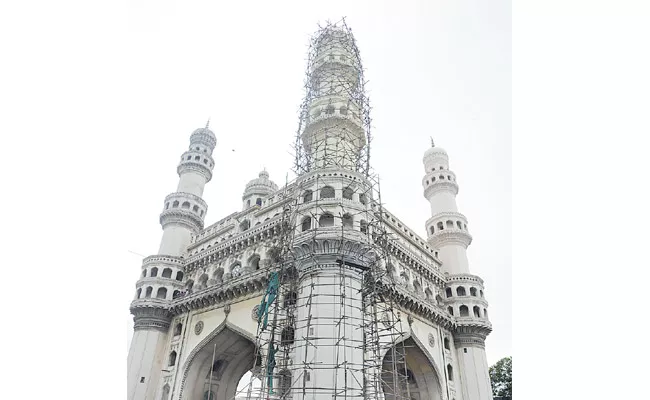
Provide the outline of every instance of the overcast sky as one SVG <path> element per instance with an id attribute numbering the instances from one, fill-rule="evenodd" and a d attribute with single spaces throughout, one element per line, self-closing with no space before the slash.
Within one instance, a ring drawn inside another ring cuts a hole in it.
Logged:
<path id="1" fill-rule="evenodd" d="M 128 26 L 128 44 L 121 61 L 129 65 L 120 123 L 128 138 L 125 160 L 133 172 L 128 182 L 110 183 L 113 188 L 129 194 L 130 206 L 124 210 L 130 222 L 122 251 L 148 255 L 156 253 L 161 234 L 158 218 L 165 196 L 175 190 L 178 178 L 175 171 L 178 159 L 189 144 L 189 134 L 209 119 L 217 138 L 214 174 L 203 195 L 209 207 L 205 226 L 239 209 L 244 185 L 266 167 L 274 181 L 282 186 L 292 162 L 292 149 L 303 88 L 308 41 L 320 22 L 337 21 L 344 15 L 356 38 L 366 72 L 373 119 L 371 161 L 380 176 L 383 201 L 386 207 L 426 239 L 424 224 L 431 214 L 421 186 L 423 172 L 422 157 L 433 137 L 437 145 L 449 151 L 450 167 L 456 174 L 461 188 L 457 199 L 459 210 L 467 216 L 474 241 L 468 251 L 471 272 L 484 278 L 493 330 L 486 343 L 489 364 L 511 354 L 511 248 L 510 3 L 505 1 L 480 1 L 300 2 L 285 8 L 282 2 L 232 3 L 226 7 L 215 2 L 178 3 L 133 1 Z M 121 298 L 125 307 L 125 319 L 131 324 L 127 309 L 139 274 L 140 257 L 133 254 L 122 268 L 127 289 Z"/>
<path id="2" fill-rule="evenodd" d="M 458 208 L 467 216 L 474 241 L 468 250 L 471 271 L 484 279 L 493 333 L 488 337 L 486 349 L 490 365 L 511 352 L 511 106 L 510 3 L 505 1 L 368 1 L 288 2 L 140 1 L 99 3 L 71 1 L 32 3 L 22 2 L 3 5 L 0 20 L 6 62 L 0 75 L 3 98 L 2 148 L 15 150 L 0 159 L 7 174 L 4 187 L 17 193 L 22 212 L 8 212 L 5 218 L 17 220 L 8 231 L 15 257 L 36 256 L 31 271 L 54 301 L 74 304 L 84 321 L 94 317 L 104 333 L 131 339 L 129 307 L 140 272 L 141 256 L 156 254 L 162 233 L 158 220 L 165 196 L 177 188 L 176 163 L 189 144 L 189 135 L 209 118 L 217 139 L 214 174 L 203 195 L 209 206 L 206 225 L 240 209 L 243 187 L 265 167 L 281 186 L 292 163 L 292 151 L 303 87 L 309 37 L 317 30 L 317 23 L 344 17 L 356 36 L 366 74 L 373 119 L 371 161 L 381 180 L 382 198 L 387 208 L 423 237 L 430 210 L 422 190 L 422 156 L 430 144 L 430 137 L 448 152 L 460 186 Z M 24 322 L 36 326 L 11 332 L 24 340 L 38 341 L 39 324 L 54 314 Z M 105 320 L 116 311 L 122 323 Z M 10 263 L 22 268 L 23 259 Z M 25 240 L 37 234 L 38 242 Z"/>

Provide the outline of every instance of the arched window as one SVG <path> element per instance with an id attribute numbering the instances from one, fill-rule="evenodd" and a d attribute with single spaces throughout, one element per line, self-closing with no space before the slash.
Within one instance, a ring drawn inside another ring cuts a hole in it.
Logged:
<path id="1" fill-rule="evenodd" d="M 240 229 L 242 232 L 248 230 L 250 227 L 250 222 L 249 220 L 245 220 L 240 223 Z"/>
<path id="2" fill-rule="evenodd" d="M 181 207 L 185 209 L 189 209 L 190 207 L 190 203 L 186 201 L 187 202 L 183 202 L 181 206 Z"/>
<path id="3" fill-rule="evenodd" d="M 430 288 L 427 288 L 425 291 L 425 296 L 427 300 L 432 300 L 433 298 L 433 293 Z"/>
<path id="4" fill-rule="evenodd" d="M 483 311 L 483 316 L 484 318 L 488 318 L 488 314 L 487 309 L 484 308 Z"/>
<path id="5" fill-rule="evenodd" d="M 286 369 L 283 369 L 279 374 L 280 382 L 280 394 L 281 398 L 286 396 L 291 388 L 292 384 L 292 376 L 290 371 Z"/>
<path id="6" fill-rule="evenodd" d="M 142 277 L 146 277 L 147 270 L 145 268 L 142 272 Z"/>
<path id="7" fill-rule="evenodd" d="M 182 328 L 182 323 L 177 323 L 174 329 L 174 336 L 177 336 L 181 334 Z"/>
<path id="8" fill-rule="evenodd" d="M 481 317 L 480 312 L 480 308 L 478 306 L 474 306 L 473 309 L 473 311 L 474 317 L 479 318 Z"/>
<path id="9" fill-rule="evenodd" d="M 136 298 L 140 298 L 142 289 L 140 288 L 138 288 L 136 292 Z"/>
<path id="10" fill-rule="evenodd" d="M 453 369 L 450 363 L 449 365 L 448 363 L 447 368 L 447 376 L 449 380 L 449 381 L 453 381 Z"/>
<path id="11" fill-rule="evenodd" d="M 313 200 L 313 194 L 312 190 L 306 190 L 303 195 L 303 202 L 309 202 Z"/>
<path id="12" fill-rule="evenodd" d="M 168 384 L 164 384 L 166 385 L 163 388 L 163 392 L 161 398 L 161 400 L 169 400 L 169 396 L 170 388 Z"/>
<path id="13" fill-rule="evenodd" d="M 296 292 L 292 290 L 285 295 L 284 302 L 284 306 L 285 308 L 296 304 L 298 296 Z"/>
<path id="14" fill-rule="evenodd" d="M 343 215 L 342 220 L 343 227 L 346 228 L 352 229 L 353 227 L 353 219 L 351 215 L 347 213 Z"/>
<path id="15" fill-rule="evenodd" d="M 450 350 L 450 346 L 449 339 L 448 337 L 445 337 L 443 341 L 444 347 L 446 350 Z"/>
<path id="16" fill-rule="evenodd" d="M 295 332 L 293 327 L 291 326 L 287 326 L 282 330 L 281 335 L 281 345 L 286 346 L 290 345 L 294 343 L 294 338 Z"/>
<path id="17" fill-rule="evenodd" d="M 483 291 L 481 290 L 478 292 L 480 293 L 480 297 L 483 298 L 484 296 Z"/>
<path id="18" fill-rule="evenodd" d="M 303 218 L 302 222 L 302 226 L 301 228 L 303 232 L 308 230 L 312 228 L 311 227 L 312 219 L 311 218 L 307 216 L 308 217 Z"/>
<path id="19" fill-rule="evenodd" d="M 330 105 L 326 107 L 326 114 L 330 114 L 329 115 L 333 114 L 335 110 L 334 106 Z"/>
<path id="20" fill-rule="evenodd" d="M 193 280 L 188 280 L 186 284 L 186 290 L 189 292 L 191 292 L 193 288 L 194 282 Z"/>
<path id="21" fill-rule="evenodd" d="M 344 199 L 352 200 L 354 192 L 350 187 L 343 189 L 342 195 Z"/>
<path id="22" fill-rule="evenodd" d="M 182 281 L 183 277 L 183 273 L 182 271 L 178 271 L 176 275 L 176 280 L 178 281 Z"/>
<path id="23" fill-rule="evenodd" d="M 215 360 L 209 372 L 208 370 L 208 377 L 212 374 L 219 375 L 223 366 L 224 366 L 224 361 L 222 360 Z"/>
<path id="24" fill-rule="evenodd" d="M 257 198 L 256 201 L 256 205 L 261 206 L 262 206 L 262 200 L 261 198 Z"/>
<path id="25" fill-rule="evenodd" d="M 169 359 L 169 366 L 173 366 L 175 365 L 177 353 L 174 351 L 173 350 L 170 354 Z"/>
<path id="26" fill-rule="evenodd" d="M 199 210 L 198 206 L 196 205 L 194 205 L 192 209 L 193 209 L 194 212 L 198 212 Z"/>
<path id="27" fill-rule="evenodd" d="M 170 204 L 171 203 L 167 202 L 165 208 L 165 209 L 169 209 Z"/>
<path id="28" fill-rule="evenodd" d="M 259 270 L 260 266 L 259 267 L 260 258 L 258 255 L 253 255 L 249 260 L 250 269 L 254 271 Z"/>
<path id="29" fill-rule="evenodd" d="M 437 229 L 439 230 L 443 230 L 444 228 L 443 222 L 438 222 L 437 225 Z"/>
<path id="30" fill-rule="evenodd" d="M 151 275 L 149 276 L 153 277 L 156 277 L 158 272 L 158 268 L 157 267 L 153 267 L 151 270 Z"/>
<path id="31" fill-rule="evenodd" d="M 343 106 L 341 106 L 339 111 L 341 115 L 347 115 L 347 107 Z"/>
<path id="32" fill-rule="evenodd" d="M 469 316 L 469 310 L 467 306 L 463 305 L 462 304 L 459 308 L 459 313 L 461 317 L 465 317 Z"/>
<path id="33" fill-rule="evenodd" d="M 453 229 L 454 225 L 452 221 L 448 220 L 447 222 L 446 220 L 446 227 L 449 229 Z"/>
<path id="34" fill-rule="evenodd" d="M 214 272 L 213 276 L 217 283 L 219 283 L 223 282 L 223 278 L 224 272 L 223 268 L 219 267 Z"/>
<path id="35" fill-rule="evenodd" d="M 330 227 L 334 226 L 334 218 L 332 214 L 322 214 L 319 220 L 319 226 L 322 227 Z"/>
<path id="36" fill-rule="evenodd" d="M 162 277 L 165 278 L 171 278 L 172 272 L 173 271 L 169 268 L 165 268 L 164 270 L 163 268 Z"/>
<path id="37" fill-rule="evenodd" d="M 434 234 L 434 226 L 432 225 L 429 230 L 430 230 L 430 234 Z"/>
<path id="38" fill-rule="evenodd" d="M 474 297 L 477 297 L 477 291 L 475 287 L 470 287 L 470 295 Z"/>
<path id="39" fill-rule="evenodd" d="M 448 309 L 447 308 L 449 314 L 453 316 L 454 314 L 453 307 L 449 306 Z"/>
<path id="40" fill-rule="evenodd" d="M 161 288 L 158 288 L 156 296 L 157 299 L 165 299 L 167 294 L 167 289 L 163 287 L 159 287 Z"/>
<path id="41" fill-rule="evenodd" d="M 172 299 L 176 299 L 176 298 L 180 297 L 180 291 L 178 290 L 174 290 L 173 294 Z"/>
<path id="42" fill-rule="evenodd" d="M 452 289 L 450 288 L 446 288 L 446 297 L 449 298 L 453 296 L 452 291 Z"/>
<path id="43" fill-rule="evenodd" d="M 463 229 L 462 227 L 462 223 L 459 221 L 457 221 L 457 228 L 461 230 Z"/>
<path id="44" fill-rule="evenodd" d="M 172 205 L 173 208 L 175 208 L 179 207 L 179 201 L 174 201 Z"/>
<path id="45" fill-rule="evenodd" d="M 334 198 L 335 196 L 335 189 L 329 186 L 324 186 L 326 187 L 321 188 L 320 197 L 321 199 Z"/>
<path id="46" fill-rule="evenodd" d="M 199 277 L 198 282 L 201 288 L 205 287 L 207 286 L 208 276 L 206 273 L 204 273 Z"/>
<path id="47" fill-rule="evenodd" d="M 359 202 L 365 205 L 367 204 L 367 199 L 366 195 L 362 193 L 362 194 L 359 195 Z"/>
<path id="48" fill-rule="evenodd" d="M 251 206 L 251 202 L 249 198 L 247 201 L 247 207 L 250 207 Z"/>
<path id="49" fill-rule="evenodd" d="M 367 233 L 368 224 L 365 220 L 361 220 L 360 223 L 360 231 L 363 233 Z"/>
<path id="50" fill-rule="evenodd" d="M 464 287 L 460 286 L 456 289 L 457 295 L 458 296 L 466 296 L 466 291 Z"/>

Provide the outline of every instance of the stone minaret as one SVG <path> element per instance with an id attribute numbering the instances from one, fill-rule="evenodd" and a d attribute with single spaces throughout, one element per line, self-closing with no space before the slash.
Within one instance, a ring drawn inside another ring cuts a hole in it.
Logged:
<path id="1" fill-rule="evenodd" d="M 191 235 L 199 232 L 203 228 L 207 205 L 201 197 L 206 183 L 211 180 L 214 161 L 211 156 L 216 144 L 216 138 L 213 132 L 207 127 L 195 130 L 190 137 L 190 147 L 182 156 L 177 169 L 180 178 L 177 191 L 166 197 L 160 218 L 163 234 L 158 254 L 143 259 L 141 278 L 137 282 L 136 297 L 131 306 L 131 312 L 134 316 L 134 333 L 128 357 L 127 399 L 132 400 L 153 399 L 159 384 L 159 375 L 167 357 L 164 349 L 166 345 L 171 321 L 167 308 L 169 302 L 182 291 L 183 269 L 182 255 L 190 243 Z"/>
<path id="2" fill-rule="evenodd" d="M 361 297 L 362 276 L 360 268 L 368 263 L 361 251 L 355 252 L 360 243 L 368 240 L 363 227 L 369 186 L 359 169 L 361 154 L 366 141 L 361 114 L 360 60 L 355 50 L 354 40 L 349 30 L 330 25 L 317 35 L 313 43 L 313 61 L 308 72 L 309 89 L 301 138 L 309 164 L 309 171 L 298 177 L 299 196 L 297 229 L 294 246 L 310 248 L 309 252 L 298 257 L 298 268 L 300 275 L 298 286 L 299 297 L 296 309 L 296 338 L 303 338 L 305 344 L 295 353 L 293 377 L 306 377 L 298 380 L 293 389 L 294 399 L 302 399 L 305 392 L 308 399 L 321 400 L 346 397 L 360 398 L 363 392 L 364 374 L 363 330 L 359 328 L 363 317 Z"/>
<path id="3" fill-rule="evenodd" d="M 485 349 L 485 339 L 491 331 L 491 325 L 487 317 L 487 303 L 484 297 L 483 279 L 470 273 L 466 251 L 473 238 L 468 231 L 466 216 L 458 212 L 455 198 L 459 189 L 455 175 L 449 168 L 449 157 L 444 149 L 437 147 L 433 146 L 426 151 L 424 157 L 425 177 L 423 178 L 424 196 L 430 203 L 432 216 L 426 223 L 429 244 L 437 250 L 443 269 L 448 275 L 446 290 L 446 300 L 447 312 L 456 317 L 457 327 L 453 333 L 455 351 L 460 371 L 447 370 L 453 374 L 453 380 L 460 379 L 460 385 L 455 386 L 463 392 L 462 398 L 474 400 L 492 400 L 492 395 Z"/>

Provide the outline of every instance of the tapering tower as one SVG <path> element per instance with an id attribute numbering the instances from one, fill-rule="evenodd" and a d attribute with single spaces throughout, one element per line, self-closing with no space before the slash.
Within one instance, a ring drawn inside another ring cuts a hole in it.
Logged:
<path id="1" fill-rule="evenodd" d="M 492 328 L 487 316 L 487 303 L 484 297 L 483 279 L 470 273 L 466 250 L 473 240 L 468 230 L 466 217 L 458 211 L 455 199 L 459 189 L 455 175 L 449 168 L 449 158 L 447 152 L 432 142 L 432 147 L 426 151 L 423 159 L 425 170 L 425 175 L 422 181 L 425 198 L 430 201 L 432 217 L 426 222 L 429 244 L 438 251 L 439 257 L 442 261 L 442 268 L 448 275 L 445 289 L 446 293 L 445 303 L 448 313 L 456 318 L 456 327 L 453 333 L 455 352 L 459 367 L 459 374 L 461 382 L 459 386 L 463 399 L 480 400 L 492 400 L 492 394 L 485 348 L 485 340 Z"/>
<path id="2" fill-rule="evenodd" d="M 171 322 L 171 315 L 168 310 L 172 300 L 179 296 L 183 288 L 183 255 L 190 243 L 192 234 L 196 234 L 203 228 L 208 204 L 201 198 L 206 183 L 211 180 L 214 163 L 212 153 L 216 145 L 216 137 L 209 127 L 209 121 L 205 128 L 196 129 L 191 135 L 189 148 L 182 156 L 177 168 L 179 182 L 176 192 L 166 196 L 160 218 L 163 233 L 158 253 L 144 259 L 142 265 L 142 274 L 136 285 L 136 296 L 131 305 L 131 312 L 134 317 L 134 333 L 128 357 L 127 399 L 132 400 L 154 399 L 162 367 L 163 357 Z"/>

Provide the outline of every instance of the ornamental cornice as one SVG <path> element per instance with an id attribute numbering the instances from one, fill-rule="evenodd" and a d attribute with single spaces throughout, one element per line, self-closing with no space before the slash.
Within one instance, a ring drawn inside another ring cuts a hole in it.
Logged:
<path id="1" fill-rule="evenodd" d="M 199 196 L 195 195 L 191 193 L 183 192 L 174 192 L 166 196 L 164 202 L 165 203 L 172 200 L 189 200 L 193 201 L 197 203 L 203 208 L 207 210 L 208 206 L 204 199 Z"/>
<path id="2" fill-rule="evenodd" d="M 433 282 L 440 287 L 444 286 L 446 279 L 442 272 L 433 267 L 430 266 L 419 257 L 404 247 L 403 244 L 393 240 L 388 243 L 387 248 L 391 254 L 395 256 L 397 259 L 408 267 L 415 270 Z"/>
<path id="3" fill-rule="evenodd" d="M 454 336 L 455 341 L 463 338 L 476 339 L 480 339 L 484 340 L 492 332 L 492 327 L 488 320 L 478 320 L 472 317 L 457 317 L 453 336 Z"/>
<path id="4" fill-rule="evenodd" d="M 164 278 L 160 276 L 154 277 L 141 277 L 136 283 L 136 289 L 144 286 L 155 285 L 163 286 L 168 287 L 166 286 L 171 286 L 175 288 L 180 288 L 184 287 L 184 283 L 173 278 Z"/>
<path id="5" fill-rule="evenodd" d="M 325 167 L 312 170 L 300 176 L 297 181 L 297 187 L 301 188 L 301 189 L 310 184 L 315 183 L 316 180 L 321 183 L 334 183 L 341 182 L 341 178 L 346 178 L 366 189 L 370 188 L 371 186 L 366 177 L 362 174 L 358 172 L 337 167 Z M 363 190 L 365 193 L 367 190 Z"/>
<path id="6" fill-rule="evenodd" d="M 303 140 L 305 140 L 307 136 L 311 136 L 314 132 L 326 127 L 333 125 L 337 125 L 341 123 L 346 123 L 356 128 L 360 129 L 360 136 L 362 143 L 365 143 L 365 136 L 363 133 L 363 125 L 361 120 L 359 117 L 355 117 L 352 112 L 348 111 L 346 115 L 335 112 L 331 114 L 327 114 L 326 112 L 321 112 L 321 114 L 315 117 L 310 115 L 302 134 Z M 353 135 L 353 132 L 348 133 Z"/>
<path id="7" fill-rule="evenodd" d="M 206 264 L 207 257 L 216 256 L 221 252 L 226 252 L 227 254 L 234 253 L 238 247 L 244 248 L 248 246 L 249 239 L 253 239 L 259 237 L 260 241 L 273 237 L 279 234 L 279 227 L 282 215 L 278 215 L 265 223 L 250 229 L 224 242 L 218 244 L 187 259 L 186 269 L 189 273 L 200 264 Z"/>
<path id="8" fill-rule="evenodd" d="M 463 282 L 470 282 L 479 284 L 483 289 L 484 281 L 479 276 L 471 274 L 454 274 L 452 275 L 448 275 L 447 278 L 448 283 Z"/>
<path id="9" fill-rule="evenodd" d="M 382 285 L 386 290 L 387 294 L 398 304 L 398 306 L 404 309 L 441 326 L 442 328 L 451 330 L 455 328 L 455 321 L 444 311 L 437 307 L 422 301 L 422 300 L 395 283 L 383 280 Z"/>
<path id="10" fill-rule="evenodd" d="M 471 244 L 472 240 L 472 236 L 466 231 L 455 228 L 444 229 L 444 230 L 435 232 L 433 235 L 430 235 L 429 240 L 432 245 L 436 247 L 440 248 L 446 245 L 455 244 L 460 245 L 466 248 Z"/>
<path id="11" fill-rule="evenodd" d="M 145 267 L 152 265 L 157 265 L 155 266 L 161 265 L 170 266 L 180 268 L 183 266 L 183 259 L 179 257 L 166 255 L 152 255 L 143 259 L 142 266 Z"/>
<path id="12" fill-rule="evenodd" d="M 451 192 L 453 195 L 457 195 L 459 192 L 459 185 L 455 182 L 437 180 L 424 188 L 424 197 L 428 200 L 431 196 L 443 191 Z"/>
<path id="13" fill-rule="evenodd" d="M 197 161 L 191 160 L 182 160 L 177 167 L 177 172 L 179 176 L 188 171 L 196 172 L 202 175 L 206 178 L 206 183 L 210 181 L 212 177 L 212 170 L 206 165 Z"/>
<path id="14" fill-rule="evenodd" d="M 182 209 L 174 208 L 172 209 L 164 210 L 160 215 L 159 221 L 163 229 L 170 224 L 175 224 L 182 225 L 196 233 L 203 228 L 203 220 L 193 212 Z"/>
<path id="15" fill-rule="evenodd" d="M 141 299 L 139 300 L 134 300 L 131 305 L 130 310 L 134 318 L 134 330 L 149 329 L 158 330 L 166 333 L 171 323 L 172 316 L 169 312 L 166 302 L 158 299 Z"/>
<path id="16" fill-rule="evenodd" d="M 452 212 L 446 211 L 437 213 L 428 219 L 425 223 L 426 226 L 429 226 L 431 223 L 443 221 L 447 219 L 458 219 L 463 221 L 467 224 L 467 219 L 465 215 L 461 213 L 457 212 Z"/>
<path id="17" fill-rule="evenodd" d="M 197 143 L 202 143 L 207 145 L 213 150 L 216 145 L 216 138 L 210 134 L 206 133 L 202 130 L 197 130 L 191 134 L 190 138 L 190 142 L 193 146 Z"/>
<path id="18" fill-rule="evenodd" d="M 201 309 L 223 303 L 237 301 L 242 301 L 249 298 L 257 297 L 263 293 L 268 283 L 268 275 L 271 269 L 265 269 L 245 274 L 241 276 L 213 286 L 210 286 L 185 296 L 173 300 L 169 309 L 171 314 L 175 316 L 192 310 Z"/>

